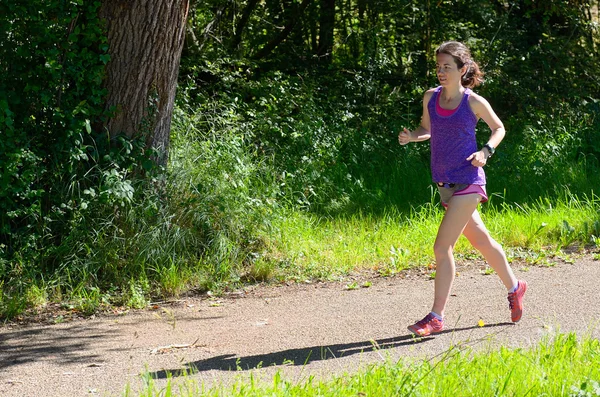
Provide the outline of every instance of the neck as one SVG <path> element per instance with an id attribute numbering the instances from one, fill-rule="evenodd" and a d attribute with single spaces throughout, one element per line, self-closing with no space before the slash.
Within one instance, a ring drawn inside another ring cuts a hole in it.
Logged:
<path id="1" fill-rule="evenodd" d="M 447 87 L 443 87 L 442 92 L 442 98 L 447 101 L 450 101 L 455 98 L 462 95 L 464 93 L 465 89 L 462 85 L 456 85 L 458 86 Z"/>

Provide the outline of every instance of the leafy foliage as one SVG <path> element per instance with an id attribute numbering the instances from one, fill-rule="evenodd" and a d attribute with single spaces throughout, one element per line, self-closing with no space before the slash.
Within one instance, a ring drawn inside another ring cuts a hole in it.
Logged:
<path id="1" fill-rule="evenodd" d="M 552 1 L 541 4 L 527 1 L 493 2 L 438 2 L 435 7 L 426 2 L 407 1 L 363 2 L 357 0 L 336 4 L 335 44 L 325 63 L 318 51 L 320 36 L 312 34 L 322 28 L 322 2 L 312 4 L 299 16 L 296 2 L 284 2 L 273 8 L 271 2 L 239 2 L 239 9 L 223 2 L 218 9 L 197 7 L 191 28 L 211 33 L 216 39 L 203 41 L 204 54 L 186 58 L 182 73 L 212 92 L 220 92 L 214 98 L 220 101 L 240 100 L 239 113 L 253 125 L 251 133 L 260 152 L 272 157 L 278 175 L 285 176 L 286 195 L 294 202 L 313 209 L 335 210 L 422 202 L 426 192 L 428 161 L 427 147 L 398 148 L 394 137 L 402 126 L 415 127 L 420 114 L 420 99 L 424 90 L 436 84 L 432 65 L 434 48 L 444 40 L 454 39 L 467 42 L 478 62 L 487 73 L 487 81 L 480 91 L 490 101 L 507 126 L 508 134 L 489 171 L 492 191 L 496 189 L 512 201 L 533 199 L 574 181 L 578 190 L 586 190 L 585 178 L 594 174 L 598 162 L 597 141 L 599 128 L 597 94 L 599 86 L 597 61 L 598 33 L 589 2 Z M 266 20 L 283 25 L 291 13 L 298 20 L 293 31 L 269 58 L 249 61 L 273 36 Z M 235 48 L 229 47 L 228 32 L 244 38 Z M 480 126 L 479 135 L 482 145 L 490 134 L 485 126 Z M 251 12 L 242 26 L 237 24 L 249 8 Z M 412 170 L 420 166 L 423 184 Z M 514 174 L 518 183 L 528 185 L 512 189 Z M 552 179 L 539 176 L 553 174 Z"/>
<path id="2" fill-rule="evenodd" d="M 488 77 L 479 92 L 489 100 L 507 127 L 508 134 L 487 170 L 490 182 L 487 191 L 507 202 L 535 202 L 541 196 L 562 197 L 566 185 L 574 195 L 586 195 L 599 182 L 600 134 L 599 104 L 598 21 L 592 1 L 441 1 L 434 3 L 411 0 L 362 1 L 250 0 L 192 2 L 172 137 L 172 156 L 167 169 L 154 168 L 142 142 L 116 137 L 99 129 L 105 116 L 103 78 L 109 57 L 103 23 L 98 17 L 100 1 L 14 1 L 0 3 L 0 51 L 0 287 L 0 311 L 11 317 L 27 307 L 65 294 L 80 297 L 79 308 L 89 313 L 115 298 L 140 308 L 152 294 L 177 294 L 189 288 L 218 288 L 222 281 L 269 273 L 272 267 L 263 254 L 263 236 L 284 207 L 334 215 L 382 211 L 391 206 L 405 213 L 431 199 L 428 144 L 399 147 L 396 138 L 401 127 L 414 128 L 420 120 L 422 92 L 437 84 L 433 66 L 433 51 L 442 41 L 454 39 L 466 42 Z M 490 131 L 482 124 L 477 134 L 483 145 Z"/>
<path id="3" fill-rule="evenodd" d="M 96 153 L 91 137 L 91 123 L 102 115 L 102 97 L 104 93 L 101 87 L 103 65 L 107 62 L 106 46 L 100 22 L 95 16 L 100 2 L 64 1 L 33 2 L 15 1 L 1 3 L 0 13 L 9 17 L 0 20 L 0 69 L 4 77 L 0 81 L 0 119 L 2 159 L 0 166 L 0 245 L 2 257 L 9 258 L 15 253 L 26 256 L 28 260 L 35 258 L 39 249 L 47 242 L 60 237 L 61 224 L 70 217 L 76 194 L 74 190 Z M 60 189 L 70 189 L 71 197 L 65 197 Z"/>
<path id="4" fill-rule="evenodd" d="M 108 61 L 106 37 L 98 13 L 100 2 L 68 1 L 27 2 L 19 0 L 0 4 L 0 13 L 9 17 L 0 19 L 0 69 L 4 75 L 0 82 L 0 105 L 2 116 L 0 120 L 2 158 L 0 164 L 0 282 L 3 286 L 3 296 L 0 300 L 0 308 L 11 305 L 28 289 L 57 272 L 66 272 L 67 280 L 77 261 L 62 255 L 72 247 L 74 232 L 85 230 L 96 212 L 104 213 L 132 201 L 134 191 L 129 178 L 145 155 L 135 143 L 120 139 L 110 142 L 106 135 L 94 130 L 94 125 L 105 115 L 102 83 L 105 65 Z M 81 279 L 71 278 L 76 288 Z"/>

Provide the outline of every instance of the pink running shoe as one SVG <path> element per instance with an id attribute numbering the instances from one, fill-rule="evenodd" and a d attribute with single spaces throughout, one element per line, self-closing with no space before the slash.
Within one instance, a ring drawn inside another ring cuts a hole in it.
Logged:
<path id="1" fill-rule="evenodd" d="M 443 330 L 443 320 L 438 320 L 433 314 L 429 313 L 426 317 L 412 325 L 408 327 L 408 330 L 417 336 L 421 337 L 428 336 L 432 334 L 439 333 Z"/>
<path id="2" fill-rule="evenodd" d="M 527 283 L 519 279 L 517 289 L 512 293 L 508 294 L 509 307 L 511 310 L 511 318 L 513 322 L 517 322 L 521 319 L 523 308 L 523 297 L 527 289 Z"/>

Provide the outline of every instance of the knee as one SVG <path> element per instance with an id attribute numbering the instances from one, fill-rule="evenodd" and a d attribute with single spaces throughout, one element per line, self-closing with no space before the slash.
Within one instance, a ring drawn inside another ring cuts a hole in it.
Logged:
<path id="1" fill-rule="evenodd" d="M 451 257 L 453 254 L 453 249 L 454 249 L 453 245 L 436 241 L 433 248 L 434 250 L 435 257 L 438 258 Z"/>

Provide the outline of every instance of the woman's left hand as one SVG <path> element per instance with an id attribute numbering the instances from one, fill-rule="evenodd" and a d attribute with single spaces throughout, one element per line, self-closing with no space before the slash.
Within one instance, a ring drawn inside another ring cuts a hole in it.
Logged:
<path id="1" fill-rule="evenodd" d="M 484 151 L 477 151 L 469 156 L 466 160 L 471 162 L 472 165 L 476 167 L 483 167 L 487 162 L 487 157 Z"/>

